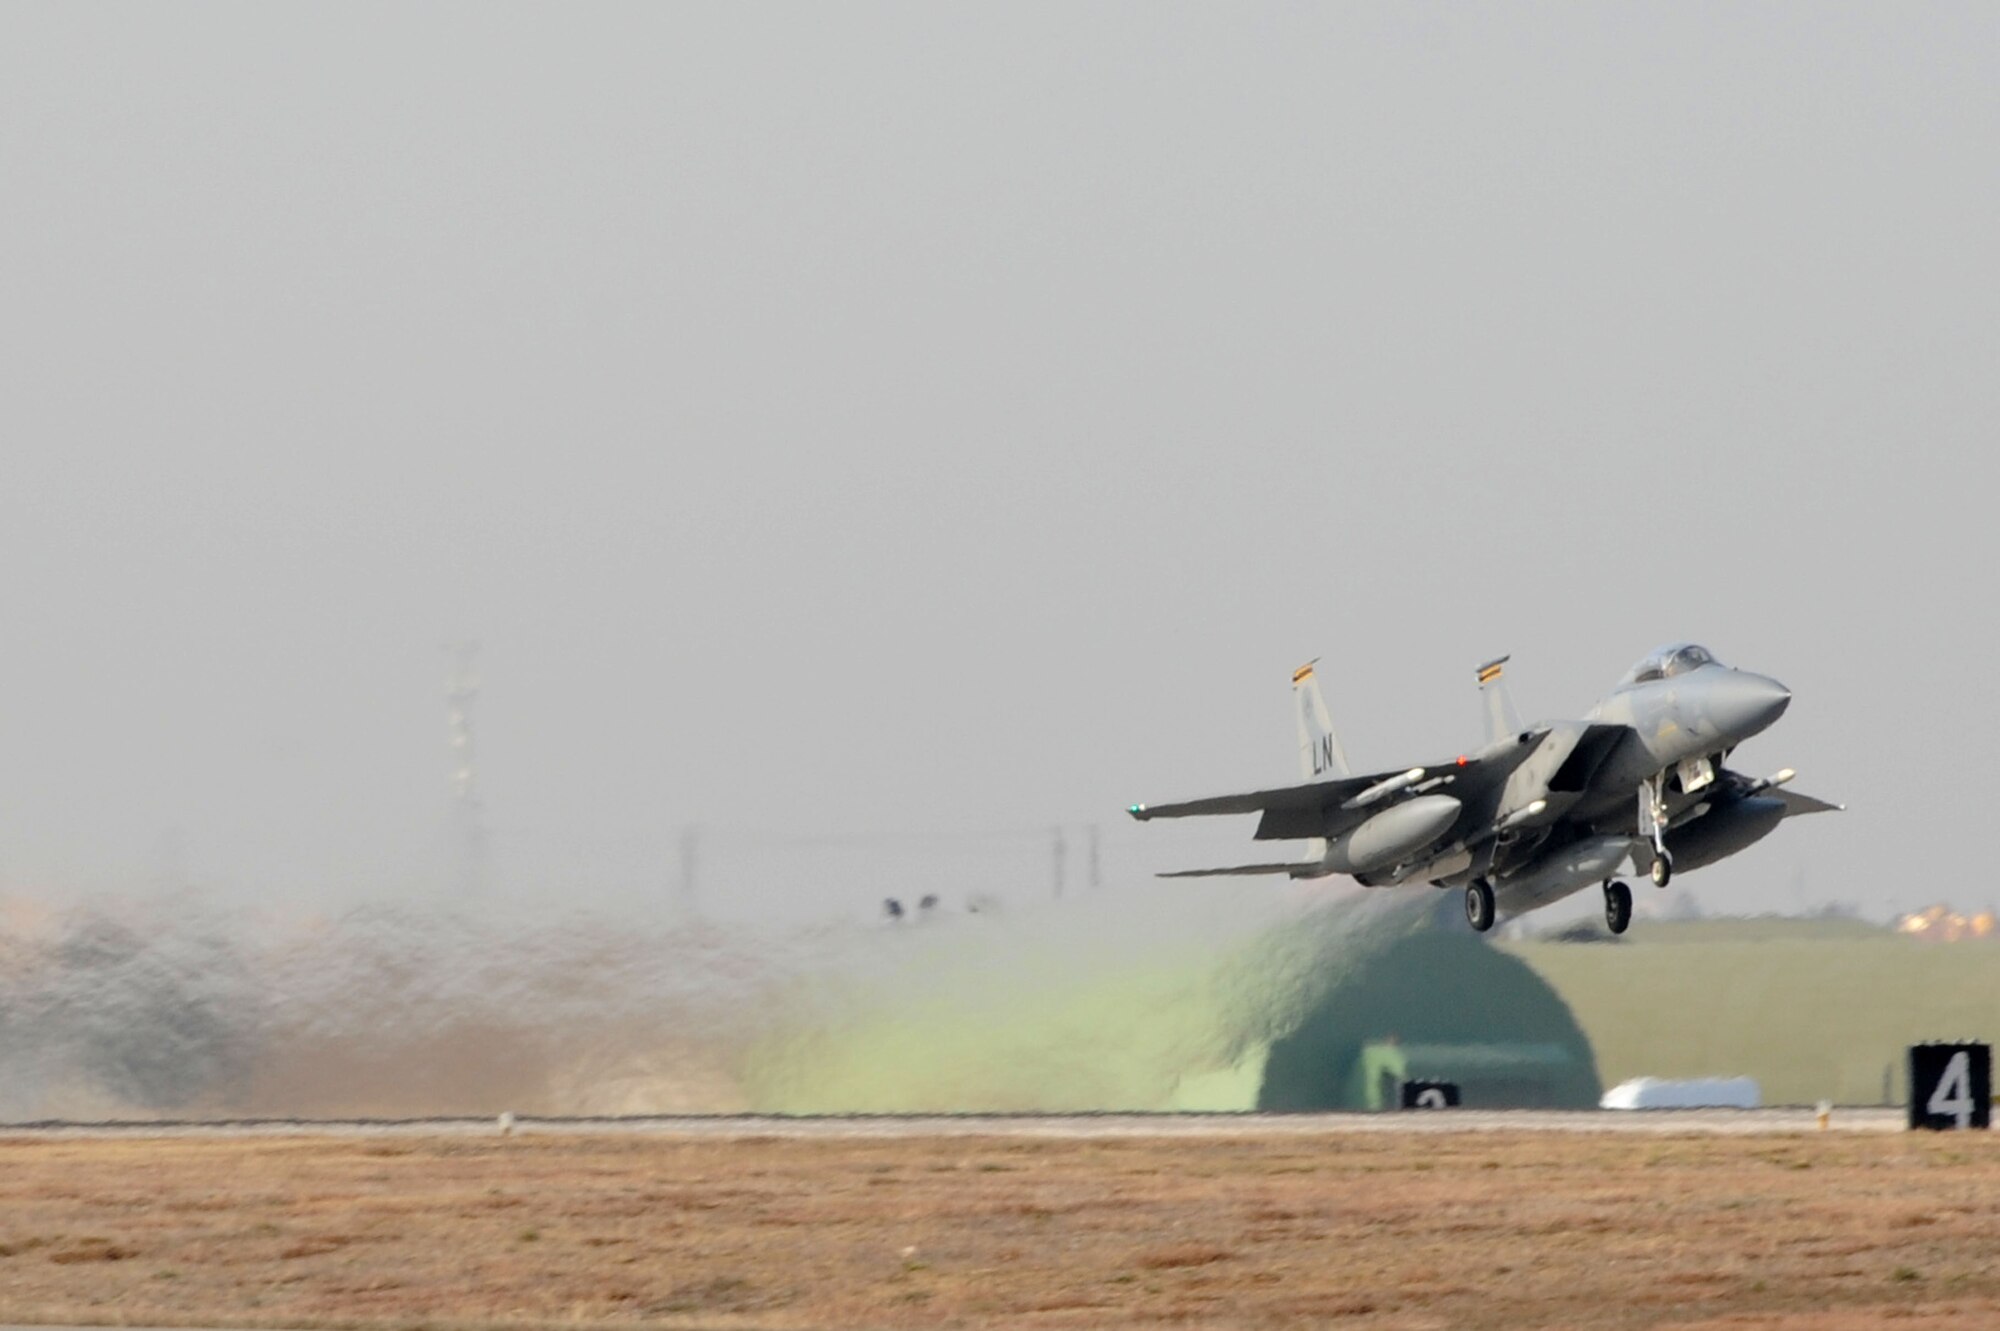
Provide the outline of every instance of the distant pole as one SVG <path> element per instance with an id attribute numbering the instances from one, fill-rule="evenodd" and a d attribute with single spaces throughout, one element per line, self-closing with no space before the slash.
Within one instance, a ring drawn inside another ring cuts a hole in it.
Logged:
<path id="1" fill-rule="evenodd" d="M 1098 824 L 1092 824 L 1087 827 L 1087 848 L 1088 882 L 1093 891 L 1101 886 L 1100 833 Z"/>
<path id="2" fill-rule="evenodd" d="M 676 904 L 682 917 L 691 920 L 698 915 L 698 895 L 697 882 L 700 832 L 698 826 L 690 824 L 682 830 L 680 844 L 680 874 Z"/>
<path id="3" fill-rule="evenodd" d="M 1053 840 L 1053 855 L 1052 859 L 1053 879 L 1053 896 L 1059 900 L 1063 894 L 1065 873 L 1066 845 L 1064 833 L 1060 826 L 1052 830 Z"/>
<path id="4" fill-rule="evenodd" d="M 484 886 L 488 844 L 481 799 L 477 788 L 471 705 L 478 695 L 480 682 L 477 670 L 478 643 L 463 641 L 446 644 L 445 649 L 452 661 L 446 684 L 448 734 L 452 754 L 451 787 L 458 860 L 457 872 L 460 895 L 477 895 Z"/>

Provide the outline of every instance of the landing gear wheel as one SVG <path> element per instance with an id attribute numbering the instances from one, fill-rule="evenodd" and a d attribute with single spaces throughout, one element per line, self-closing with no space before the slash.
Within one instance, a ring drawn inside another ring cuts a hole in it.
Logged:
<path id="1" fill-rule="evenodd" d="M 1622 935 L 1628 927 L 1631 919 L 1633 906 L 1630 889 L 1624 882 L 1615 880 L 1604 883 L 1606 925 L 1612 935 Z"/>
<path id="2" fill-rule="evenodd" d="M 1494 896 L 1491 886 L 1483 879 L 1476 879 L 1466 888 L 1465 907 L 1468 921 L 1476 932 L 1485 932 L 1491 929 L 1495 920 L 1496 910 Z"/>
<path id="3" fill-rule="evenodd" d="M 1670 820 L 1664 794 L 1665 774 L 1661 774 L 1642 784 L 1639 789 L 1639 833 L 1649 840 L 1653 854 L 1651 877 L 1656 887 L 1665 888 L 1671 878 L 1672 864 L 1664 841 Z"/>

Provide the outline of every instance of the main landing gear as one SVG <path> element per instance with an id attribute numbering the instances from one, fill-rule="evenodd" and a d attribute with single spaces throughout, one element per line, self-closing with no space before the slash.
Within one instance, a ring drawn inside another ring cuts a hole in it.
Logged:
<path id="1" fill-rule="evenodd" d="M 1603 886 L 1605 901 L 1605 915 L 1607 928 L 1614 935 L 1622 935 L 1628 927 L 1631 919 L 1633 906 L 1630 888 L 1623 881 L 1609 880 Z"/>
<path id="2" fill-rule="evenodd" d="M 1468 885 L 1465 895 L 1465 908 L 1468 921 L 1476 932 L 1485 932 L 1491 929 L 1496 917 L 1495 897 L 1490 885 L 1484 878 L 1475 879 Z"/>

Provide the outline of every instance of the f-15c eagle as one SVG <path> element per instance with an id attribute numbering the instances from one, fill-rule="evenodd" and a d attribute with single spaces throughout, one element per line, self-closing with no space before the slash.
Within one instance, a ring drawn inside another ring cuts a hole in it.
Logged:
<path id="1" fill-rule="evenodd" d="M 1368 887 L 1420 882 L 1464 890 L 1466 917 L 1476 931 L 1489 930 L 1501 909 L 1519 915 L 1601 882 L 1609 930 L 1622 934 L 1631 920 L 1632 892 L 1617 876 L 1629 866 L 1664 889 L 1674 873 L 1712 864 L 1759 841 L 1787 817 L 1843 807 L 1783 789 L 1793 770 L 1755 780 L 1724 765 L 1737 745 L 1774 724 L 1792 697 L 1775 679 L 1722 665 L 1703 647 L 1684 642 L 1646 656 L 1583 720 L 1520 726 L 1503 685 L 1504 657 L 1478 668 L 1490 726 L 1487 746 L 1441 764 L 1353 776 L 1310 663 L 1293 673 L 1303 784 L 1171 804 L 1130 806 L 1135 819 L 1258 813 L 1257 840 L 1306 840 L 1303 860 L 1181 871 L 1163 877 L 1282 873 L 1298 879 L 1347 874 Z"/>

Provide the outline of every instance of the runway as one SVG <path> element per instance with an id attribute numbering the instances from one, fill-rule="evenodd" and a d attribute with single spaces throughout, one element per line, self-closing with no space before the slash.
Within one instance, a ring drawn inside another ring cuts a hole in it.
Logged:
<path id="1" fill-rule="evenodd" d="M 1627 1328 L 1668 1319 L 1718 1328 L 1876 1325 L 1887 1314 L 1943 1325 L 2000 1325 L 2000 1278 L 1990 1259 L 2000 1208 L 2000 1137 L 1901 1131 L 1897 1110 L 1837 1110 L 1826 1133 L 1796 1109 L 1559 1113 L 1475 1111 L 1305 1115 L 1157 1115 L 521 1120 L 506 1137 L 492 1118 L 381 1123 L 59 1124 L 0 1132 L 0 1259 L 13 1323 L 154 1326 L 451 1326 L 473 1331 L 585 1325 L 957 1326 L 979 1331 L 1025 1326 L 1548 1326 Z"/>
<path id="2" fill-rule="evenodd" d="M 1806 1106 L 1756 1109 L 1690 1109 L 1629 1111 L 1453 1110 L 1413 1112 L 1297 1114 L 1011 1114 L 805 1117 L 754 1115 L 513 1119 L 504 1130 L 516 1135 L 639 1135 L 665 1138 L 758 1139 L 877 1139 L 985 1137 L 1075 1140 L 1177 1137 L 1207 1138 L 1496 1133 L 1541 1133 L 1725 1136 L 1780 1135 L 1820 1131 L 1816 1111 Z M 376 1136 L 492 1136 L 504 1131 L 499 1118 L 483 1117 L 392 1120 L 300 1120 L 53 1122 L 0 1125 L 0 1138 Z M 1841 1133 L 1886 1133 L 1904 1130 L 1907 1112 L 1896 1106 L 1833 1109 L 1824 1130 Z"/>

